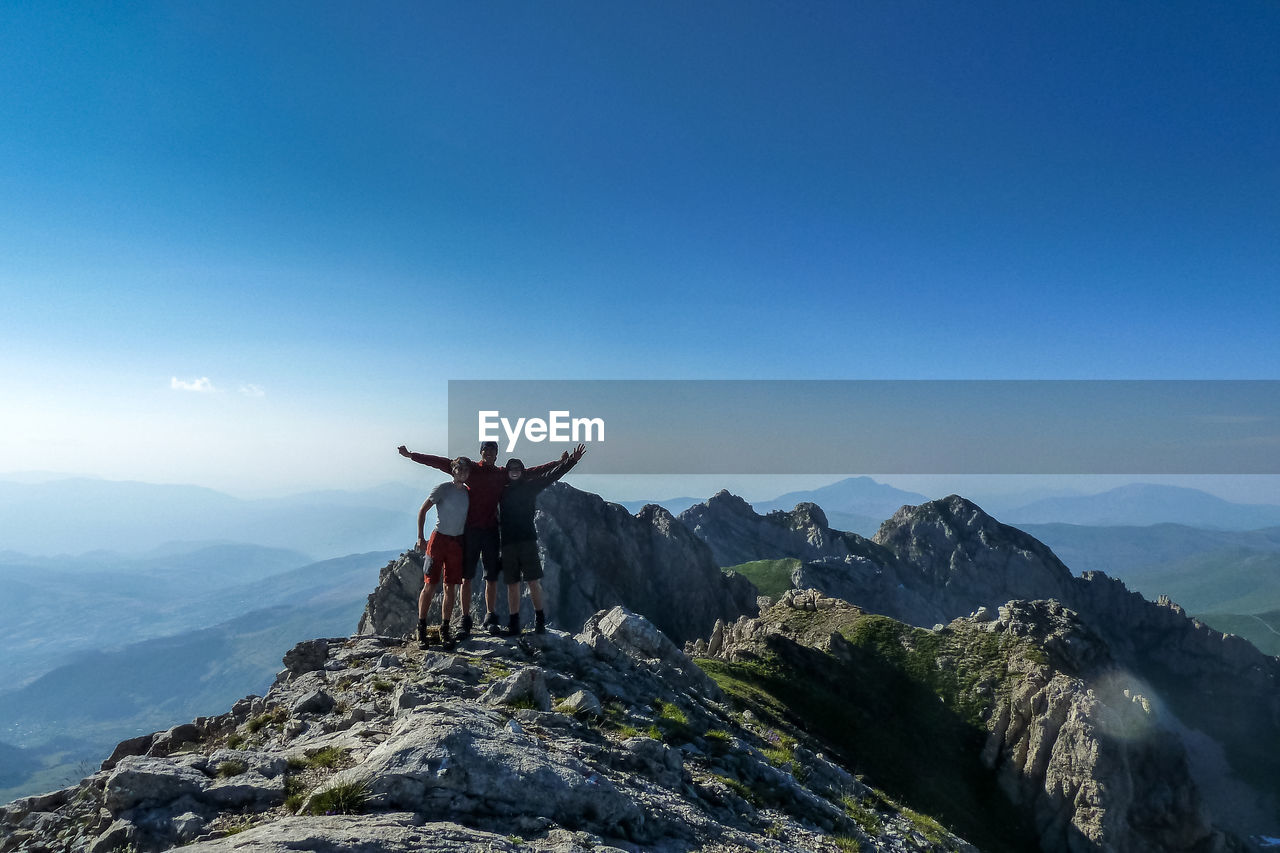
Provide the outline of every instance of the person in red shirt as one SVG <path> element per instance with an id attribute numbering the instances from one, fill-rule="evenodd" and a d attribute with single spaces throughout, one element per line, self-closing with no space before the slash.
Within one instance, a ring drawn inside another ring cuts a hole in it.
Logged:
<path id="1" fill-rule="evenodd" d="M 486 614 L 484 625 L 491 633 L 499 633 L 501 629 L 496 610 L 498 595 L 497 579 L 501 573 L 499 546 L 498 505 L 509 479 L 506 468 L 497 466 L 498 445 L 496 441 L 485 441 L 480 446 L 480 461 L 472 466 L 465 482 L 471 496 L 464 536 L 463 577 L 461 595 L 463 614 L 459 633 L 461 637 L 469 636 L 472 628 L 471 603 L 471 585 L 481 561 L 484 565 Z M 399 454 L 418 463 L 449 473 L 452 460 L 445 457 L 412 452 L 402 445 L 398 449 Z M 526 475 L 540 476 L 556 467 L 562 460 L 555 460 L 526 470 Z"/>

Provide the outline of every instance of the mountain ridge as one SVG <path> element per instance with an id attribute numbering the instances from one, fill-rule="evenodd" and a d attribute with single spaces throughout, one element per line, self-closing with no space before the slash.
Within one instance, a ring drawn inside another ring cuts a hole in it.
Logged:
<path id="1" fill-rule="evenodd" d="M 1076 577 L 1044 544 L 957 496 L 899 509 L 871 539 L 830 529 L 825 513 L 812 503 L 762 517 L 741 499 L 723 492 L 678 518 L 657 506 L 633 514 L 559 483 L 540 505 L 537 523 L 546 563 L 556 576 L 553 616 L 611 599 L 643 603 L 654 623 L 619 606 L 594 610 L 575 637 L 561 632 L 512 640 L 477 637 L 443 653 L 404 646 L 403 628 L 416 618 L 414 581 L 422 567 L 407 553 L 385 566 L 356 636 L 312 640 L 296 645 L 266 697 L 246 697 L 224 714 L 121 743 L 99 772 L 71 788 L 11 804 L 0 815 L 0 824 L 25 842 L 61 831 L 75 850 L 160 849 L 189 840 L 203 853 L 249 844 L 341 849 L 341 833 L 365 834 L 390 851 L 429 842 L 450 851 L 487 843 L 497 850 L 719 850 L 739 844 L 765 850 L 840 850 L 855 844 L 892 849 L 1026 849 L 1018 829 L 987 837 L 1007 810 L 1046 853 L 1087 849 L 1244 851 L 1245 836 L 1275 831 L 1277 759 L 1254 747 L 1280 731 L 1280 662 L 1190 619 L 1172 601 L 1151 602 L 1098 572 Z M 859 760 L 897 786 L 869 740 L 851 751 L 833 734 L 869 721 L 885 744 L 931 736 L 936 786 L 885 792 L 857 778 Z M 758 614 L 738 581 L 719 573 L 717 552 L 796 551 L 795 580 L 819 589 L 791 590 Z M 951 796 L 967 777 L 1002 800 L 982 800 L 975 823 Z M 312 773 L 307 762 L 330 745 L 344 754 L 336 773 Z M 373 813 L 359 818 L 304 817 L 341 797 L 359 801 L 338 809 Z M 546 797 L 512 801 L 500 779 L 512 775 Z M 892 736 L 874 725 L 886 716 L 915 721 Z M 695 607 L 677 599 L 684 589 L 702 589 Z M 656 622 L 689 645 L 683 654 Z M 711 621 L 706 604 L 725 608 Z M 805 704 L 815 689 L 829 698 Z"/>

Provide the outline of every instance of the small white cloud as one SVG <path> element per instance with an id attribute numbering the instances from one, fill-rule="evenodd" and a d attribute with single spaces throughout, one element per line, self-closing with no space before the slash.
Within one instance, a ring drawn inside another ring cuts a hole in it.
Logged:
<path id="1" fill-rule="evenodd" d="M 250 383 L 241 385 L 239 389 L 240 393 L 243 395 L 251 397 L 265 397 L 265 389 L 258 385 Z"/>
<path id="2" fill-rule="evenodd" d="M 213 392 L 217 390 L 206 376 L 190 381 L 180 380 L 176 377 L 172 377 L 170 386 L 172 390 L 200 392 Z"/>

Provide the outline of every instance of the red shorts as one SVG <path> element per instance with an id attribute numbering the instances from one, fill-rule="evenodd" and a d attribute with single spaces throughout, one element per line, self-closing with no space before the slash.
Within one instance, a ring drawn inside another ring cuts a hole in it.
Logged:
<path id="1" fill-rule="evenodd" d="M 425 583 L 439 583 L 442 572 L 446 583 L 455 585 L 462 583 L 463 571 L 463 537 L 459 536 L 455 537 L 442 534 L 437 531 L 433 531 L 427 543 L 426 554 L 429 561 L 424 573 Z"/>

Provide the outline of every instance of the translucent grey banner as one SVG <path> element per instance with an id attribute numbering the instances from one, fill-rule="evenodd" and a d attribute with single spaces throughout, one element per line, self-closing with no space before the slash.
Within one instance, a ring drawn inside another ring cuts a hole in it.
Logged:
<path id="1" fill-rule="evenodd" d="M 551 381 L 450 380 L 448 454 L 475 456 L 482 438 L 498 440 L 500 462 L 514 455 L 531 465 L 551 460 L 581 441 L 590 449 L 580 471 L 604 474 L 1280 474 L 1280 380 L 1096 381 L 555 380 Z"/>

